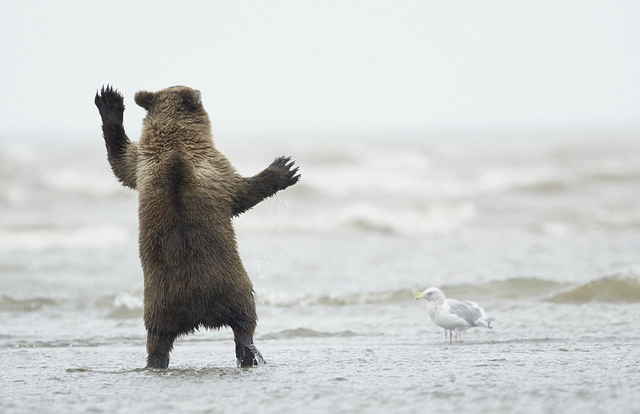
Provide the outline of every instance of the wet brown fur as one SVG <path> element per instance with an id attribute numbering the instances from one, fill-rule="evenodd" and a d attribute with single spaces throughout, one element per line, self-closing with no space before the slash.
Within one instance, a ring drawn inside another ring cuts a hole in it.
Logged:
<path id="1" fill-rule="evenodd" d="M 300 177 L 289 158 L 279 157 L 262 172 L 252 177 L 243 177 L 238 174 L 226 157 L 215 148 L 211 135 L 209 118 L 201 103 L 199 91 L 183 86 L 175 86 L 156 92 L 139 91 L 135 96 L 136 103 L 147 110 L 140 142 L 131 142 L 126 136 L 123 125 L 124 98 L 109 85 L 96 94 L 95 101 L 102 118 L 102 127 L 110 165 L 117 179 L 124 185 L 139 191 L 139 252 L 144 274 L 144 320 L 147 331 L 148 367 L 167 368 L 174 340 L 178 336 L 192 332 L 200 327 L 215 329 L 227 326 L 233 328 L 238 365 L 251 366 L 263 361 L 253 342 L 257 319 L 252 286 L 238 253 L 232 219 L 278 191 L 296 183 Z"/>

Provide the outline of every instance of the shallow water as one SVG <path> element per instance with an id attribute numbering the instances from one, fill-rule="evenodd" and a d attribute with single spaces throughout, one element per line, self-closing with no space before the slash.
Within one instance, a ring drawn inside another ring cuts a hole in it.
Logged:
<path id="1" fill-rule="evenodd" d="M 142 346 L 113 345 L 94 348 L 11 349 L 8 367 L 13 374 L 4 397 L 3 411 L 59 412 L 61 408 L 70 411 L 115 412 L 141 412 L 147 410 L 162 412 L 355 412 L 422 412 L 426 409 L 446 412 L 495 410 L 501 412 L 634 412 L 640 404 L 638 393 L 638 353 L 637 339 L 618 338 L 616 342 L 581 339 L 559 340 L 475 341 L 455 345 L 431 344 L 409 337 L 406 342 L 376 338 L 292 338 L 288 341 L 262 340 L 263 349 L 274 361 L 257 369 L 243 370 L 230 367 L 223 355 L 232 350 L 230 341 L 181 342 L 173 355 L 182 361 L 163 373 L 129 368 L 138 366 Z"/>
<path id="2" fill-rule="evenodd" d="M 439 139 L 384 141 L 233 143 L 217 143 L 245 176 L 257 172 L 278 155 L 291 153 L 300 165 L 303 176 L 300 184 L 268 200 L 235 221 L 242 260 L 253 278 L 260 319 L 255 341 L 269 364 L 253 369 L 235 369 L 231 331 L 200 332 L 177 340 L 168 371 L 143 371 L 145 335 L 142 319 L 142 277 L 137 255 L 136 195 L 120 187 L 111 175 L 101 143 L 65 142 L 66 153 L 45 142 L 7 143 L 0 148 L 0 343 L 2 357 L 0 412 L 364 412 L 575 412 L 640 413 L 640 225 L 640 141 L 611 136 L 600 139 L 584 137 L 549 139 Z M 413 301 L 413 293 L 438 285 L 449 297 L 480 302 L 496 328 L 464 331 L 461 343 L 446 344 L 443 332 L 428 321 L 425 303 Z"/>

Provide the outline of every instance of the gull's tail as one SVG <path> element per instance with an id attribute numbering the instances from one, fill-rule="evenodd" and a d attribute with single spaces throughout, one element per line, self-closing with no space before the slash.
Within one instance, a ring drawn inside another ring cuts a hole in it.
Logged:
<path id="1" fill-rule="evenodd" d="M 491 322 L 483 318 L 479 319 L 475 322 L 476 327 L 477 326 L 484 327 L 486 328 L 493 329 L 493 326 Z"/>
<path id="2" fill-rule="evenodd" d="M 492 321 L 488 320 L 487 321 L 487 316 L 485 313 L 483 308 L 479 307 L 477 303 L 468 301 L 467 303 L 471 304 L 479 311 L 480 315 L 481 315 L 479 319 L 475 322 L 476 326 L 487 327 L 485 328 L 493 329 Z"/>

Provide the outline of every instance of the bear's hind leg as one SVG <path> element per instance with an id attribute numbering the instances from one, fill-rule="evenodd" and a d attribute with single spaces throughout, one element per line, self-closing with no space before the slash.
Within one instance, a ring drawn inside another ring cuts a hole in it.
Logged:
<path id="1" fill-rule="evenodd" d="M 252 336 L 238 327 L 232 327 L 234 334 L 236 352 L 237 364 L 238 367 L 250 367 L 260 365 L 266 363 L 261 354 L 253 342 Z"/>
<path id="2" fill-rule="evenodd" d="M 178 335 L 173 334 L 148 332 L 147 339 L 147 350 L 148 354 L 147 361 L 147 368 L 151 368 L 166 369 L 169 364 L 169 354 L 173 347 L 173 343 L 177 336 Z"/>

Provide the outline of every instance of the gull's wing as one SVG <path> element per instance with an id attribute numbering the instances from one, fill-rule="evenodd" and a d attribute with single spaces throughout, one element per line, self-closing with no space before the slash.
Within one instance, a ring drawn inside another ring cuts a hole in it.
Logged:
<path id="1" fill-rule="evenodd" d="M 485 316 L 483 310 L 474 302 L 463 302 L 453 299 L 446 299 L 450 309 L 450 312 L 458 316 L 463 319 L 471 326 L 476 326 L 476 321 L 477 321 Z"/>

